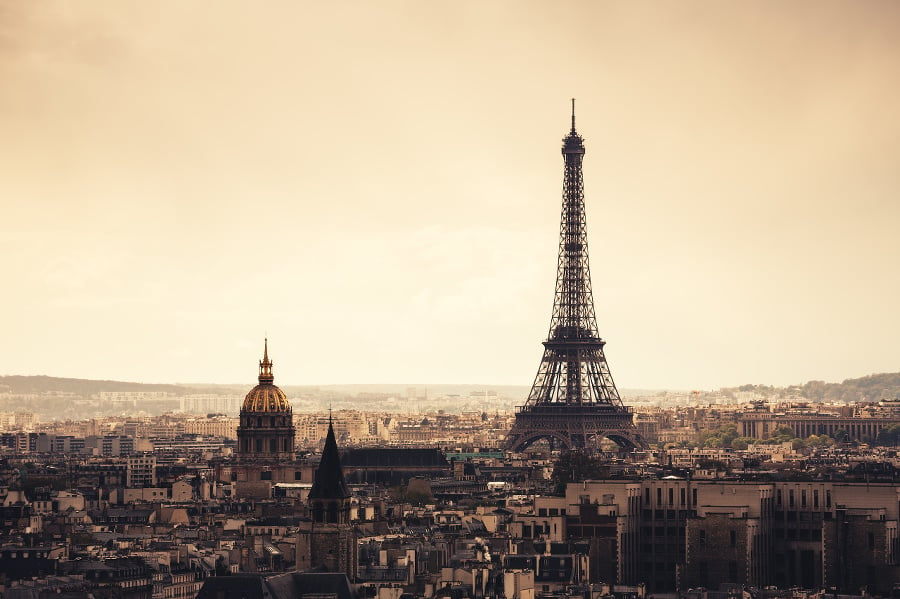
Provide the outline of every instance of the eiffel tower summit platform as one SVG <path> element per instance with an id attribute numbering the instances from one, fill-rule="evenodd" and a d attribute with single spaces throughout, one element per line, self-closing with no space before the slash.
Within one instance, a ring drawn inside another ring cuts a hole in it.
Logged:
<path id="1" fill-rule="evenodd" d="M 643 448 L 647 445 L 635 426 L 631 409 L 623 405 L 611 374 L 604 352 L 605 341 L 599 336 L 595 313 L 589 266 L 582 165 L 585 150 L 583 139 L 576 131 L 573 98 L 571 130 L 563 140 L 564 175 L 557 276 L 550 328 L 540 365 L 526 403 L 518 407 L 514 424 L 507 436 L 506 450 L 523 451 L 537 441 L 547 441 L 551 448 L 582 449 L 594 446 L 605 437 L 625 449 Z"/>

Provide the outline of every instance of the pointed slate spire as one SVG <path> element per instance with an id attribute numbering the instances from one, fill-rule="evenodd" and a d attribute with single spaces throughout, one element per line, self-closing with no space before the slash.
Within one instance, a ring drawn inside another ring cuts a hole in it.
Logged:
<path id="1" fill-rule="evenodd" d="M 344 477 L 332 422 L 329 420 L 329 427 L 321 460 L 317 469 L 312 487 L 308 495 L 309 499 L 343 499 L 351 496 Z"/>

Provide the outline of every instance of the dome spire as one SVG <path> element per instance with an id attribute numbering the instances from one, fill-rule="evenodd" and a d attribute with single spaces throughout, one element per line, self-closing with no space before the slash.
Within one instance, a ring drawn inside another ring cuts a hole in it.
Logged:
<path id="1" fill-rule="evenodd" d="M 272 384 L 274 380 L 274 376 L 272 370 L 273 362 L 268 358 L 267 343 L 267 336 L 264 341 L 264 354 L 263 359 L 259 363 L 259 384 Z"/>

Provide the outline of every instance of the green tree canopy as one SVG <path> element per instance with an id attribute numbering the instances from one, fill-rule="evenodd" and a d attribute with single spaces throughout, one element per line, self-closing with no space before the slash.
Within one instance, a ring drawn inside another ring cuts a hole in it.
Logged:
<path id="1" fill-rule="evenodd" d="M 569 451 L 562 454 L 556 462 L 550 479 L 554 484 L 557 493 L 564 493 L 567 484 L 571 482 L 582 482 L 586 480 L 605 478 L 608 474 L 608 470 L 599 458 L 584 451 Z"/>
<path id="2" fill-rule="evenodd" d="M 714 430 L 701 434 L 699 441 L 699 445 L 703 447 L 716 448 L 725 448 L 732 447 L 732 442 L 739 437 L 736 424 L 726 424 Z"/>
<path id="3" fill-rule="evenodd" d="M 900 423 L 893 424 L 886 427 L 879 432 L 875 440 L 875 444 L 883 446 L 895 446 L 900 445 Z"/>

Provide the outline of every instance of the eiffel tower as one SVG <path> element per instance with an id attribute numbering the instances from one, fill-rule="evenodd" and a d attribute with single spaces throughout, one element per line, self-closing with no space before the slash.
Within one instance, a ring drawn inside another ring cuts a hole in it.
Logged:
<path id="1" fill-rule="evenodd" d="M 583 139 L 575 130 L 574 99 L 572 99 L 572 129 L 563 140 L 564 178 L 557 279 L 551 324 L 541 363 L 525 405 L 518 407 L 514 424 L 507 436 L 506 449 L 521 452 L 538 440 L 547 440 L 552 448 L 579 449 L 590 447 L 605 437 L 615 442 L 622 448 L 643 448 L 648 446 L 635 427 L 631 409 L 623 405 L 611 375 L 603 350 L 605 343 L 598 334 L 590 279 L 583 185 L 582 162 L 585 151 Z"/>

